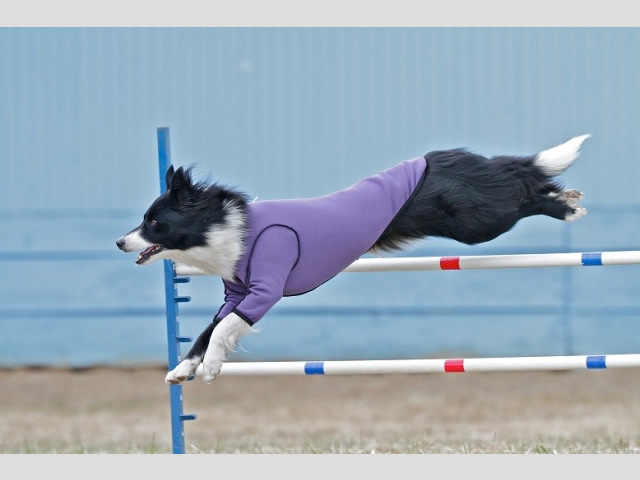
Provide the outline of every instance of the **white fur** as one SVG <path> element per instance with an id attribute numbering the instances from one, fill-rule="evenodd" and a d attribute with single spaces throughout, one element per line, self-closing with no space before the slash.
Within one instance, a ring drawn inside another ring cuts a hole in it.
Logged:
<path id="1" fill-rule="evenodd" d="M 535 165 L 541 168 L 544 173 L 549 176 L 555 176 L 566 170 L 575 160 L 579 154 L 580 148 L 585 139 L 589 138 L 591 134 L 585 134 L 573 138 L 562 144 L 538 153 L 534 161 Z"/>
<path id="2" fill-rule="evenodd" d="M 193 247 L 186 250 L 164 250 L 152 258 L 170 258 L 177 263 L 194 267 L 208 274 L 217 275 L 227 280 L 233 280 L 236 263 L 244 251 L 243 241 L 245 230 L 244 217 L 237 206 L 228 204 L 225 224 L 214 226 L 207 234 L 207 246 Z"/>
<path id="3" fill-rule="evenodd" d="M 206 274 L 217 275 L 227 280 L 233 280 L 235 266 L 243 251 L 243 241 L 245 229 L 244 217 L 237 205 L 227 204 L 227 216 L 224 224 L 213 226 L 207 234 L 207 246 L 193 247 L 186 250 L 175 250 L 165 249 L 149 258 L 144 264 L 149 264 L 160 259 L 171 259 L 180 264 L 194 267 Z M 139 228 L 121 237 L 124 242 L 122 249 L 128 252 L 143 250 L 153 245 L 142 237 Z"/>
<path id="4" fill-rule="evenodd" d="M 560 193 L 560 197 L 568 206 L 573 207 L 578 206 L 578 202 L 584 198 L 584 194 L 580 191 L 573 189 L 568 190 L 564 190 Z"/>
<path id="5" fill-rule="evenodd" d="M 235 313 L 230 313 L 215 328 L 212 333 L 207 350 L 202 363 L 203 367 L 202 377 L 205 383 L 209 383 L 213 382 L 220 371 L 223 362 L 226 358 L 226 354 L 235 350 L 236 345 L 241 337 L 252 331 L 252 327 Z"/>
<path id="6" fill-rule="evenodd" d="M 120 240 L 124 240 L 124 243 L 122 249 L 127 252 L 143 250 L 153 245 L 145 240 L 140 234 L 140 230 L 139 228 L 122 237 Z"/>
<path id="7" fill-rule="evenodd" d="M 586 208 L 579 206 L 574 207 L 575 212 L 565 217 L 564 221 L 570 222 L 574 221 L 582 217 L 588 213 L 588 212 Z"/>
<path id="8" fill-rule="evenodd" d="M 584 198 L 583 192 L 575 189 L 568 189 L 558 192 L 553 192 L 549 193 L 549 196 L 560 199 L 560 200 L 565 202 L 568 206 L 574 209 L 573 213 L 566 216 L 563 220 L 570 222 L 574 221 L 582 217 L 588 213 L 587 209 L 579 205 L 578 202 Z"/>
<path id="9" fill-rule="evenodd" d="M 198 366 L 203 359 L 199 357 L 195 357 L 190 359 L 186 359 L 181 362 L 171 371 L 166 375 L 165 379 L 165 383 L 172 384 L 179 384 L 187 380 L 194 375 Z"/>
<path id="10" fill-rule="evenodd" d="M 165 382 L 171 384 L 179 384 L 195 374 L 198 366 L 202 361 L 202 379 L 207 383 L 213 382 L 220 371 L 222 364 L 226 358 L 227 353 L 234 351 L 238 342 L 242 336 L 253 331 L 252 327 L 235 313 L 230 313 L 216 326 L 211 335 L 204 359 L 200 358 L 185 359 L 166 375 Z"/>

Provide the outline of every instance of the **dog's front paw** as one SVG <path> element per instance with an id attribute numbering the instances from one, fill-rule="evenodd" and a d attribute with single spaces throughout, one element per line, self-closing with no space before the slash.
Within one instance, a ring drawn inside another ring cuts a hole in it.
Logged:
<path id="1" fill-rule="evenodd" d="M 202 375 L 204 383 L 209 383 L 213 382 L 220 371 L 223 363 L 226 359 L 227 352 L 233 351 L 240 337 L 252 330 L 249 324 L 236 314 L 232 312 L 223 319 L 212 332 L 209 342 L 202 364 Z"/>
<path id="2" fill-rule="evenodd" d="M 166 375 L 165 379 L 165 383 L 172 384 L 179 384 L 185 381 L 194 375 L 197 367 L 198 362 L 191 359 L 185 359 L 180 363 L 171 371 Z"/>
<path id="3" fill-rule="evenodd" d="M 205 355 L 204 359 L 202 363 L 202 378 L 205 383 L 212 383 L 221 370 L 223 362 L 225 358 L 224 352 L 218 351 L 216 352 L 217 349 L 213 348 L 209 348 Z"/>

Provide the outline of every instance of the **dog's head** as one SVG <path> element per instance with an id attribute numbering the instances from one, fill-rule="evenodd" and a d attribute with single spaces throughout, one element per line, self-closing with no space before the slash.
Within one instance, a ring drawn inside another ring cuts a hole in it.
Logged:
<path id="1" fill-rule="evenodd" d="M 140 252 L 136 262 L 139 266 L 160 259 L 167 258 L 184 260 L 184 253 L 199 247 L 211 247 L 211 239 L 224 230 L 231 227 L 229 216 L 237 215 L 245 209 L 246 199 L 244 195 L 214 184 L 195 183 L 192 179 L 191 168 L 186 169 L 179 167 L 176 171 L 171 165 L 166 174 L 166 191 L 153 202 L 144 215 L 142 223 L 137 227 L 117 240 L 117 247 L 126 252 Z"/>

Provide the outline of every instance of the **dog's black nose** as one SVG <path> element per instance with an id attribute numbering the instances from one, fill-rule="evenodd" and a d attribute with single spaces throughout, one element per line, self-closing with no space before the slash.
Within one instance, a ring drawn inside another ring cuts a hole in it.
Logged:
<path id="1" fill-rule="evenodd" d="M 122 250 L 124 246 L 125 242 L 124 238 L 122 237 L 116 241 L 116 243 L 117 247 Z"/>

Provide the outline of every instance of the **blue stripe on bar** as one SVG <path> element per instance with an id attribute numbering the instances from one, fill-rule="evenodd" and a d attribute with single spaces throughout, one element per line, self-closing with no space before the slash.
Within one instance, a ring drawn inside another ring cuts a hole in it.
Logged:
<path id="1" fill-rule="evenodd" d="M 306 375 L 324 375 L 324 362 L 306 362 L 305 365 L 304 371 Z"/>
<path id="2" fill-rule="evenodd" d="M 587 369 L 600 369 L 607 368 L 606 363 L 606 355 L 597 355 L 595 356 L 587 356 L 586 361 L 586 365 Z"/>
<path id="3" fill-rule="evenodd" d="M 582 262 L 583 266 L 601 266 L 602 264 L 602 254 L 600 253 L 583 253 L 582 256 Z"/>

